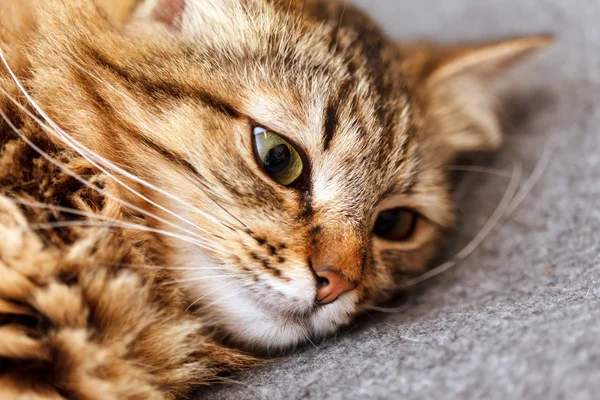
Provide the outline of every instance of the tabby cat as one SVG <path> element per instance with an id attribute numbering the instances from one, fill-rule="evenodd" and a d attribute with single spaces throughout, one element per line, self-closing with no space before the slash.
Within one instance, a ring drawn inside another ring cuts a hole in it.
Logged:
<path id="1" fill-rule="evenodd" d="M 446 167 L 462 152 L 497 150 L 501 142 L 493 83 L 510 65 L 551 41 L 548 36 L 532 36 L 485 44 L 439 45 L 424 42 L 394 43 L 356 7 L 330 0 L 3 0 L 0 6 L 0 116 L 0 398 L 169 399 L 186 395 L 193 386 L 221 381 L 227 373 L 255 365 L 259 359 L 249 355 L 281 350 L 333 333 L 369 307 L 390 298 L 404 282 L 422 274 L 455 221 Z"/>

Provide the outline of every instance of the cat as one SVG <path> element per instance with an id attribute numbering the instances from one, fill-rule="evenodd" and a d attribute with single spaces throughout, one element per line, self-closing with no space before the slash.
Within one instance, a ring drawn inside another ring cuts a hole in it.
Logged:
<path id="1" fill-rule="evenodd" d="M 1 397 L 155 399 L 184 397 L 193 386 L 225 380 L 224 374 L 261 363 L 256 355 L 283 350 L 336 332 L 369 307 L 391 298 L 402 284 L 424 273 L 455 222 L 447 166 L 464 153 L 496 150 L 502 142 L 494 83 L 518 61 L 552 42 L 547 34 L 483 43 L 447 45 L 424 42 L 397 43 L 385 36 L 370 18 L 350 4 L 327 0 L 48 0 L 5 0 L 0 6 L 2 62 L 0 72 L 0 387 Z"/>

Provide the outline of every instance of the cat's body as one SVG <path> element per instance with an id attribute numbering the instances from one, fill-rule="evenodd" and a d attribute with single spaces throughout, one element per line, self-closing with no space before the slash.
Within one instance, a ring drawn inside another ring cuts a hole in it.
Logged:
<path id="1" fill-rule="evenodd" d="M 370 20 L 354 8 L 330 1 L 198 1 L 161 0 L 144 2 L 80 1 L 54 0 L 47 2 L 11 0 L 0 6 L 2 51 L 15 76 L 2 67 L 0 82 L 0 226 L 0 393 L 37 393 L 44 398 L 166 398 L 182 395 L 193 385 L 215 381 L 220 373 L 254 365 L 254 359 L 222 343 L 252 350 L 282 349 L 335 331 L 368 306 L 388 298 L 402 282 L 423 272 L 454 220 L 445 167 L 458 152 L 495 149 L 501 141 L 492 96 L 485 83 L 489 76 L 516 58 L 547 42 L 545 37 L 526 38 L 487 46 L 398 45 L 385 38 Z"/>

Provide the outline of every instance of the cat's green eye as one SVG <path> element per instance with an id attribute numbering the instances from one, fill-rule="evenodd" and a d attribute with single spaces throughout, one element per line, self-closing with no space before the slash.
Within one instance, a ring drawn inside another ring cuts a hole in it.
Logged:
<path id="1" fill-rule="evenodd" d="M 409 241 L 415 232 L 419 216 L 414 212 L 405 208 L 396 208 L 383 211 L 379 214 L 374 227 L 374 233 L 381 238 L 391 241 L 398 242 Z"/>
<path id="2" fill-rule="evenodd" d="M 254 132 L 255 152 L 258 164 L 264 171 L 268 175 L 276 182 L 284 186 L 289 186 L 295 183 L 299 179 L 303 172 L 304 168 L 303 161 L 299 153 L 292 144 L 282 137 L 274 133 L 261 128 L 255 128 Z"/>

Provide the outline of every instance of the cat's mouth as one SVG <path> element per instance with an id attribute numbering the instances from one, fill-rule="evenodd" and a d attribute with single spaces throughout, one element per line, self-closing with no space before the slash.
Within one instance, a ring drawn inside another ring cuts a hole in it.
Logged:
<path id="1" fill-rule="evenodd" d="M 320 304 L 314 300 L 310 305 L 296 306 L 293 301 L 283 302 L 276 307 L 250 292 L 240 292 L 240 302 L 246 301 L 246 306 L 252 311 L 241 320 L 236 318 L 233 329 L 244 332 L 242 336 L 233 334 L 237 342 L 245 346 L 250 345 L 253 349 L 262 348 L 272 349 L 274 347 L 283 350 L 333 333 L 349 323 L 356 312 L 357 295 L 351 292 L 343 294 L 336 302 L 329 304 Z M 239 315 L 238 311 L 229 309 L 235 315 Z"/>
<path id="2" fill-rule="evenodd" d="M 272 281 L 270 285 L 253 283 L 247 279 L 223 272 L 215 276 L 214 271 L 223 271 L 224 267 L 204 254 L 196 254 L 195 265 L 203 265 L 208 268 L 192 271 L 187 276 L 189 284 L 186 289 L 190 296 L 190 304 L 195 301 L 194 309 L 203 317 L 208 316 L 207 322 L 241 347 L 259 351 L 276 349 L 283 350 L 335 332 L 344 325 L 348 324 L 356 312 L 357 295 L 354 291 L 345 293 L 330 304 L 318 304 L 314 277 L 300 267 L 290 274 L 290 281 Z"/>

